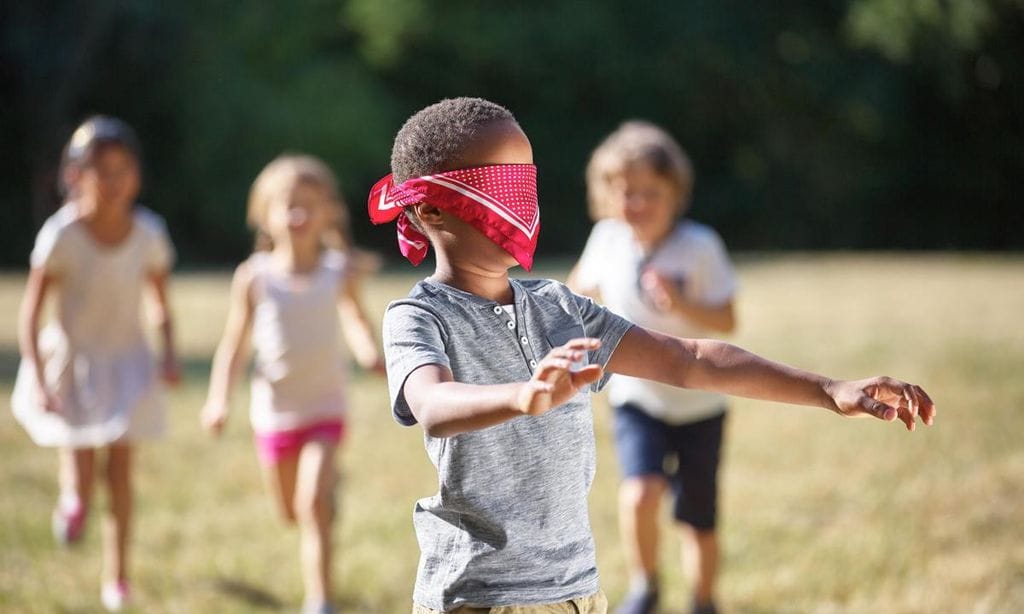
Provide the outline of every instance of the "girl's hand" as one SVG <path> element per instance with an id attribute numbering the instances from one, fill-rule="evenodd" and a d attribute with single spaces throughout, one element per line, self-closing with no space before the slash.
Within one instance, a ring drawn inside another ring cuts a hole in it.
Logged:
<path id="1" fill-rule="evenodd" d="M 378 358 L 374 363 L 369 370 L 373 374 L 385 377 L 387 376 L 386 363 L 383 358 Z"/>
<path id="2" fill-rule="evenodd" d="M 229 410 L 228 404 L 224 402 L 213 402 L 208 400 L 201 411 L 200 420 L 202 427 L 212 435 L 216 437 L 220 435 L 226 422 L 228 416 Z"/>
<path id="3" fill-rule="evenodd" d="M 872 416 L 889 422 L 899 417 L 909 431 L 913 431 L 916 426 L 915 417 L 920 416 L 925 425 L 932 425 L 936 412 L 935 405 L 925 391 L 918 386 L 883 376 L 855 381 L 833 381 L 825 388 L 834 404 L 833 410 L 844 416 Z"/>
<path id="4" fill-rule="evenodd" d="M 62 409 L 60 399 L 54 394 L 50 390 L 45 384 L 41 382 L 36 384 L 36 394 L 44 410 L 48 413 L 55 413 L 60 414 Z"/>
<path id="5" fill-rule="evenodd" d="M 173 387 L 181 383 L 182 377 L 180 364 L 176 356 L 172 353 L 166 353 L 161 365 L 161 377 L 166 384 Z"/>
<path id="6" fill-rule="evenodd" d="M 641 287 L 655 308 L 663 312 L 674 312 L 685 300 L 680 291 L 678 285 L 669 278 L 654 270 L 648 269 L 642 273 L 640 280 Z"/>
<path id="7" fill-rule="evenodd" d="M 549 353 L 538 365 L 531 379 L 520 387 L 517 396 L 517 408 L 526 415 L 539 415 L 569 400 L 583 387 L 600 379 L 603 373 L 602 367 L 598 365 L 588 365 L 578 369 L 574 366 L 584 359 L 586 351 L 599 349 L 601 340 L 593 338 L 579 338 L 571 340 L 562 346 L 552 349 Z"/>

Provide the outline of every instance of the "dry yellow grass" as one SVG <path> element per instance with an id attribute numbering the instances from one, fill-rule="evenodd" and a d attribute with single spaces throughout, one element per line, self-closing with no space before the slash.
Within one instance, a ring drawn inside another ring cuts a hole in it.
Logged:
<path id="1" fill-rule="evenodd" d="M 1024 376 L 1024 259 L 1017 257 L 795 255 L 741 259 L 740 332 L 734 341 L 772 357 L 839 376 L 863 376 L 883 372 L 924 383 L 941 408 L 936 427 L 913 433 L 868 420 L 845 421 L 821 411 L 736 400 L 729 424 L 723 488 L 725 564 L 720 593 L 727 612 L 1024 612 Z M 233 420 L 221 442 L 209 440 L 198 431 L 196 416 L 204 395 L 209 358 L 223 322 L 228 281 L 224 275 L 182 275 L 173 284 L 188 381 L 170 396 L 171 428 L 167 440 L 141 449 L 137 484 L 138 511 L 133 564 L 138 612 L 246 612 L 296 609 L 302 595 L 297 566 L 297 535 L 277 524 L 261 488 L 246 421 L 244 388 L 238 392 Z M 345 479 L 337 538 L 339 546 L 338 598 L 344 612 L 408 612 L 418 552 L 410 521 L 414 499 L 433 493 L 435 478 L 416 429 L 401 428 L 390 419 L 383 380 L 357 375 L 352 384 L 352 430 L 342 456 Z M 49 531 L 49 514 L 55 497 L 55 454 L 33 446 L 5 409 L 0 415 L 0 611 L 96 611 L 99 562 L 98 524 L 94 515 L 83 544 L 70 551 L 55 549 Z M 599 471 L 590 503 L 604 588 L 615 602 L 626 587 L 616 531 L 615 490 L 617 477 L 604 400 L 595 403 L 599 437 Z M 7 399 L 16 364 L 15 319 L 23 278 L 0 276 L 0 398 Z M 666 524 L 664 564 L 668 611 L 681 611 L 687 598 L 675 552 L 679 542 Z M 374 312 L 409 288 L 413 275 L 381 275 L 367 283 L 368 306 Z"/>

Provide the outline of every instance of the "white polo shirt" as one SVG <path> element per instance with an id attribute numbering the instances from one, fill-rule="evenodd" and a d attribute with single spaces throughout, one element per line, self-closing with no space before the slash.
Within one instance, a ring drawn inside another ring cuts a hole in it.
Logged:
<path id="1" fill-rule="evenodd" d="M 674 336 L 688 338 L 706 338 L 712 336 L 708 331 L 678 315 L 659 311 L 646 299 L 639 285 L 642 270 L 652 269 L 677 282 L 687 300 L 708 306 L 719 306 L 731 301 L 736 291 L 736 278 L 722 240 L 712 228 L 684 219 L 652 254 L 645 254 L 634 239 L 630 226 L 623 221 L 607 218 L 594 226 L 578 265 L 576 281 L 580 288 L 599 291 L 603 302 L 610 310 L 643 327 Z M 609 400 L 614 405 L 634 404 L 650 415 L 671 424 L 681 424 L 700 420 L 722 413 L 726 403 L 725 397 L 715 393 L 677 388 L 637 378 L 614 375 L 609 384 Z"/>

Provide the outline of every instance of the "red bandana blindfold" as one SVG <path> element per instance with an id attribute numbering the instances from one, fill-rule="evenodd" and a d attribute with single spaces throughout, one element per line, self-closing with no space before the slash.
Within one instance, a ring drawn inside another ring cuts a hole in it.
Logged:
<path id="1" fill-rule="evenodd" d="M 527 270 L 531 269 L 539 231 L 539 214 L 536 181 L 536 167 L 531 164 L 504 164 L 466 168 L 413 178 L 397 185 L 390 174 L 373 185 L 368 201 L 369 216 L 374 225 L 398 220 L 398 242 L 401 253 L 416 266 L 425 258 L 429 245 L 427 238 L 414 227 L 403 213 L 402 208 L 428 202 L 468 223 L 510 254 Z"/>

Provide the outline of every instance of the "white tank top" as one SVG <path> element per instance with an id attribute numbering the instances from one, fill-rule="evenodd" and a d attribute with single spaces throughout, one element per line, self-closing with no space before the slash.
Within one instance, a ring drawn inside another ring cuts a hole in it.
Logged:
<path id="1" fill-rule="evenodd" d="M 345 255 L 335 250 L 325 250 L 316 270 L 306 274 L 288 274 L 275 270 L 270 253 L 255 253 L 249 260 L 253 276 L 252 291 L 254 303 L 252 338 L 255 355 L 254 373 L 252 378 L 250 416 L 254 430 L 263 433 L 297 429 L 322 420 L 341 418 L 345 412 L 345 389 L 348 361 L 341 344 L 337 299 L 346 270 Z"/>

